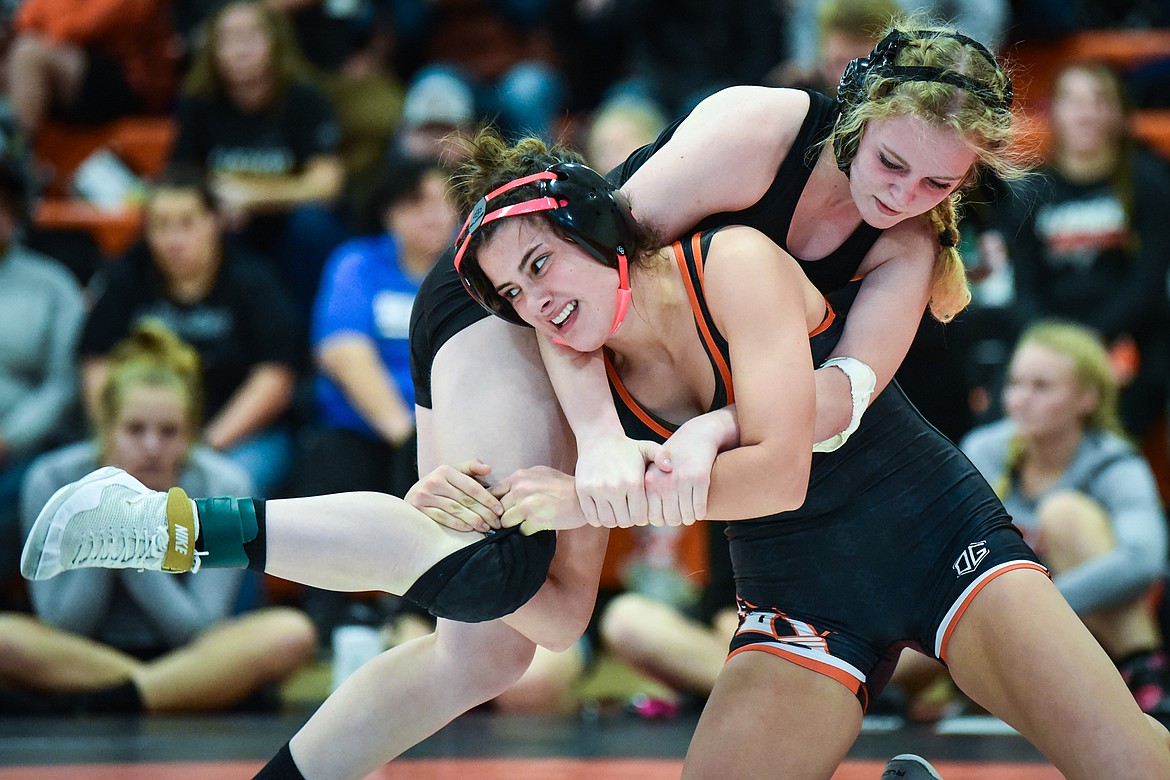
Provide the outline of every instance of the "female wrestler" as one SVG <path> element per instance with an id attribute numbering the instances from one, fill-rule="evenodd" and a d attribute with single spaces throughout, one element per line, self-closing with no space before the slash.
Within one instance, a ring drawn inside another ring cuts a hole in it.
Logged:
<path id="1" fill-rule="evenodd" d="M 802 777 L 830 777 L 859 733 L 864 705 L 884 685 L 900 650 L 909 645 L 942 660 L 965 692 L 1033 742 L 1068 778 L 1163 777 L 1170 771 L 1170 744 L 1165 729 L 1143 716 L 1109 659 L 1065 602 L 987 484 L 961 452 L 919 415 L 895 385 L 877 397 L 850 441 L 831 452 L 810 456 L 815 398 L 811 367 L 827 358 L 844 327 L 793 259 L 754 228 L 734 227 L 699 232 L 667 248 L 651 252 L 605 181 L 531 140 L 509 148 L 495 135 L 481 134 L 459 184 L 468 201 L 477 204 L 457 246 L 456 264 L 472 294 L 504 318 L 522 321 L 565 349 L 587 354 L 601 350 L 623 427 L 632 437 L 665 440 L 679 423 L 734 403 L 739 435 L 715 456 L 705 517 L 727 521 L 742 621 L 688 753 L 683 778 L 723 777 L 731 743 L 736 777 L 771 777 L 777 756 L 799 756 Z M 898 121 L 875 120 L 857 150 L 858 158 L 899 150 L 912 136 Z M 932 175 L 955 179 L 970 163 L 960 145 L 937 161 Z M 505 507 L 512 505 L 506 480 L 499 486 Z"/>
<path id="2" fill-rule="evenodd" d="M 804 157 L 837 123 L 837 105 L 819 95 L 780 89 L 734 88 L 712 97 L 664 136 L 655 153 L 639 155 L 621 176 L 637 171 L 623 189 L 638 205 L 640 220 L 674 236 L 708 213 L 738 211 L 736 221 L 760 222 L 798 256 L 819 260 L 807 268 L 835 270 L 838 280 L 865 275 L 850 323 L 836 352 L 857 355 L 875 368 L 879 386 L 888 381 L 910 342 L 931 289 L 935 258 L 954 259 L 917 218 L 951 196 L 952 187 L 905 205 L 901 219 L 917 223 L 914 230 L 884 230 L 876 239 L 861 219 L 873 220 L 884 228 L 901 220 L 877 215 L 873 182 L 852 195 L 849 178 L 823 146 L 819 156 Z M 471 625 L 442 621 L 435 635 L 394 649 L 369 664 L 333 695 L 274 762 L 274 775 L 301 770 L 309 777 L 359 777 L 439 728 L 457 714 L 498 694 L 525 670 L 535 642 L 563 648 L 579 634 L 591 610 L 605 535 L 582 530 L 560 535 L 549 581 L 536 597 L 509 618 L 520 631 L 498 622 Z M 421 291 L 412 330 L 419 403 L 420 469 L 480 455 L 502 475 L 521 465 L 571 465 L 572 441 L 542 370 L 531 333 L 488 316 L 465 295 L 449 263 L 433 272 Z M 884 64 L 928 63 L 936 77 L 949 71 L 1006 98 L 1007 78 L 969 40 L 908 32 L 912 45 L 882 58 Z M 1009 113 L 974 100 L 969 124 L 982 130 L 970 138 L 981 159 L 968 173 L 990 166 L 1005 175 L 1015 169 L 1007 149 L 1012 132 Z M 843 429 L 851 416 L 850 385 L 842 371 L 829 368 L 816 371 L 818 440 Z M 924 190 L 920 156 L 938 138 L 954 132 L 931 128 L 903 162 L 902 187 Z M 486 518 L 451 523 L 467 528 L 498 522 L 488 511 Z M 924 110 L 911 99 L 899 109 L 910 116 Z M 858 110 L 872 102 L 867 92 L 855 103 Z M 784 193 L 801 193 L 785 203 L 774 203 Z M 832 246 L 860 233 L 837 252 Z M 942 90 L 962 94 L 964 90 L 949 84 Z M 675 199 L 677 191 L 695 196 Z"/>

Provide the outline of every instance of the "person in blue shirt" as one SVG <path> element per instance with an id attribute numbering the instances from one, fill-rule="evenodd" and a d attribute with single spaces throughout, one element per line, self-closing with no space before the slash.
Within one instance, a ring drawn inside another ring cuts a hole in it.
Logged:
<path id="1" fill-rule="evenodd" d="M 417 478 L 415 451 L 414 392 L 410 372 L 408 332 L 411 309 L 421 281 L 450 242 L 457 223 L 457 213 L 445 197 L 447 171 L 434 161 L 401 160 L 390 164 L 370 202 L 372 215 L 381 227 L 381 233 L 353 239 L 339 246 L 327 262 L 311 318 L 311 342 L 317 374 L 315 385 L 315 411 L 319 434 L 306 453 L 305 474 L 299 487 L 306 495 L 346 490 L 375 490 L 402 496 Z"/>

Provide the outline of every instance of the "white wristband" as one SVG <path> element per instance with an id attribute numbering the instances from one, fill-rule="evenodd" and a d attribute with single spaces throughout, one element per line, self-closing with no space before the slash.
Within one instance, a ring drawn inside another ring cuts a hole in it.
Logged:
<path id="1" fill-rule="evenodd" d="M 824 362 L 821 367 L 836 366 L 845 373 L 850 383 L 852 406 L 851 420 L 845 430 L 825 440 L 813 445 L 813 452 L 831 452 L 841 447 L 859 426 L 876 386 L 876 374 L 867 364 L 853 357 L 844 356 L 832 358 Z"/>

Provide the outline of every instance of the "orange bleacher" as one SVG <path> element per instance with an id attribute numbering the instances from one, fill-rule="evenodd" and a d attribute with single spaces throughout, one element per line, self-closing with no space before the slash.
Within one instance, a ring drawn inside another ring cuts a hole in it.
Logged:
<path id="1" fill-rule="evenodd" d="M 103 211 L 69 194 L 68 185 L 75 170 L 93 152 L 103 147 L 108 148 L 136 174 L 149 179 L 158 176 L 166 166 L 177 132 L 175 120 L 169 116 L 142 116 L 124 118 L 99 126 L 71 126 L 53 122 L 48 123 L 39 130 L 33 145 L 35 157 L 53 170 L 54 176 L 34 209 L 33 220 L 38 228 L 88 231 L 106 255 L 114 257 L 125 251 L 140 235 L 142 223 L 142 207 L 129 206 L 117 211 Z"/>

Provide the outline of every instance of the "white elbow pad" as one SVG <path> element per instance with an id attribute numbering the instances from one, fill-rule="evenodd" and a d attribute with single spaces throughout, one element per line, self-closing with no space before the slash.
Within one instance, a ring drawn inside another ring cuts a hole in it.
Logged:
<path id="1" fill-rule="evenodd" d="M 853 357 L 844 356 L 832 358 L 824 362 L 821 367 L 836 366 L 845 373 L 850 383 L 852 403 L 852 412 L 851 419 L 845 430 L 825 440 L 813 445 L 813 452 L 831 452 L 842 446 L 859 426 L 863 415 L 869 404 L 872 395 L 876 387 L 876 374 L 867 364 Z"/>

